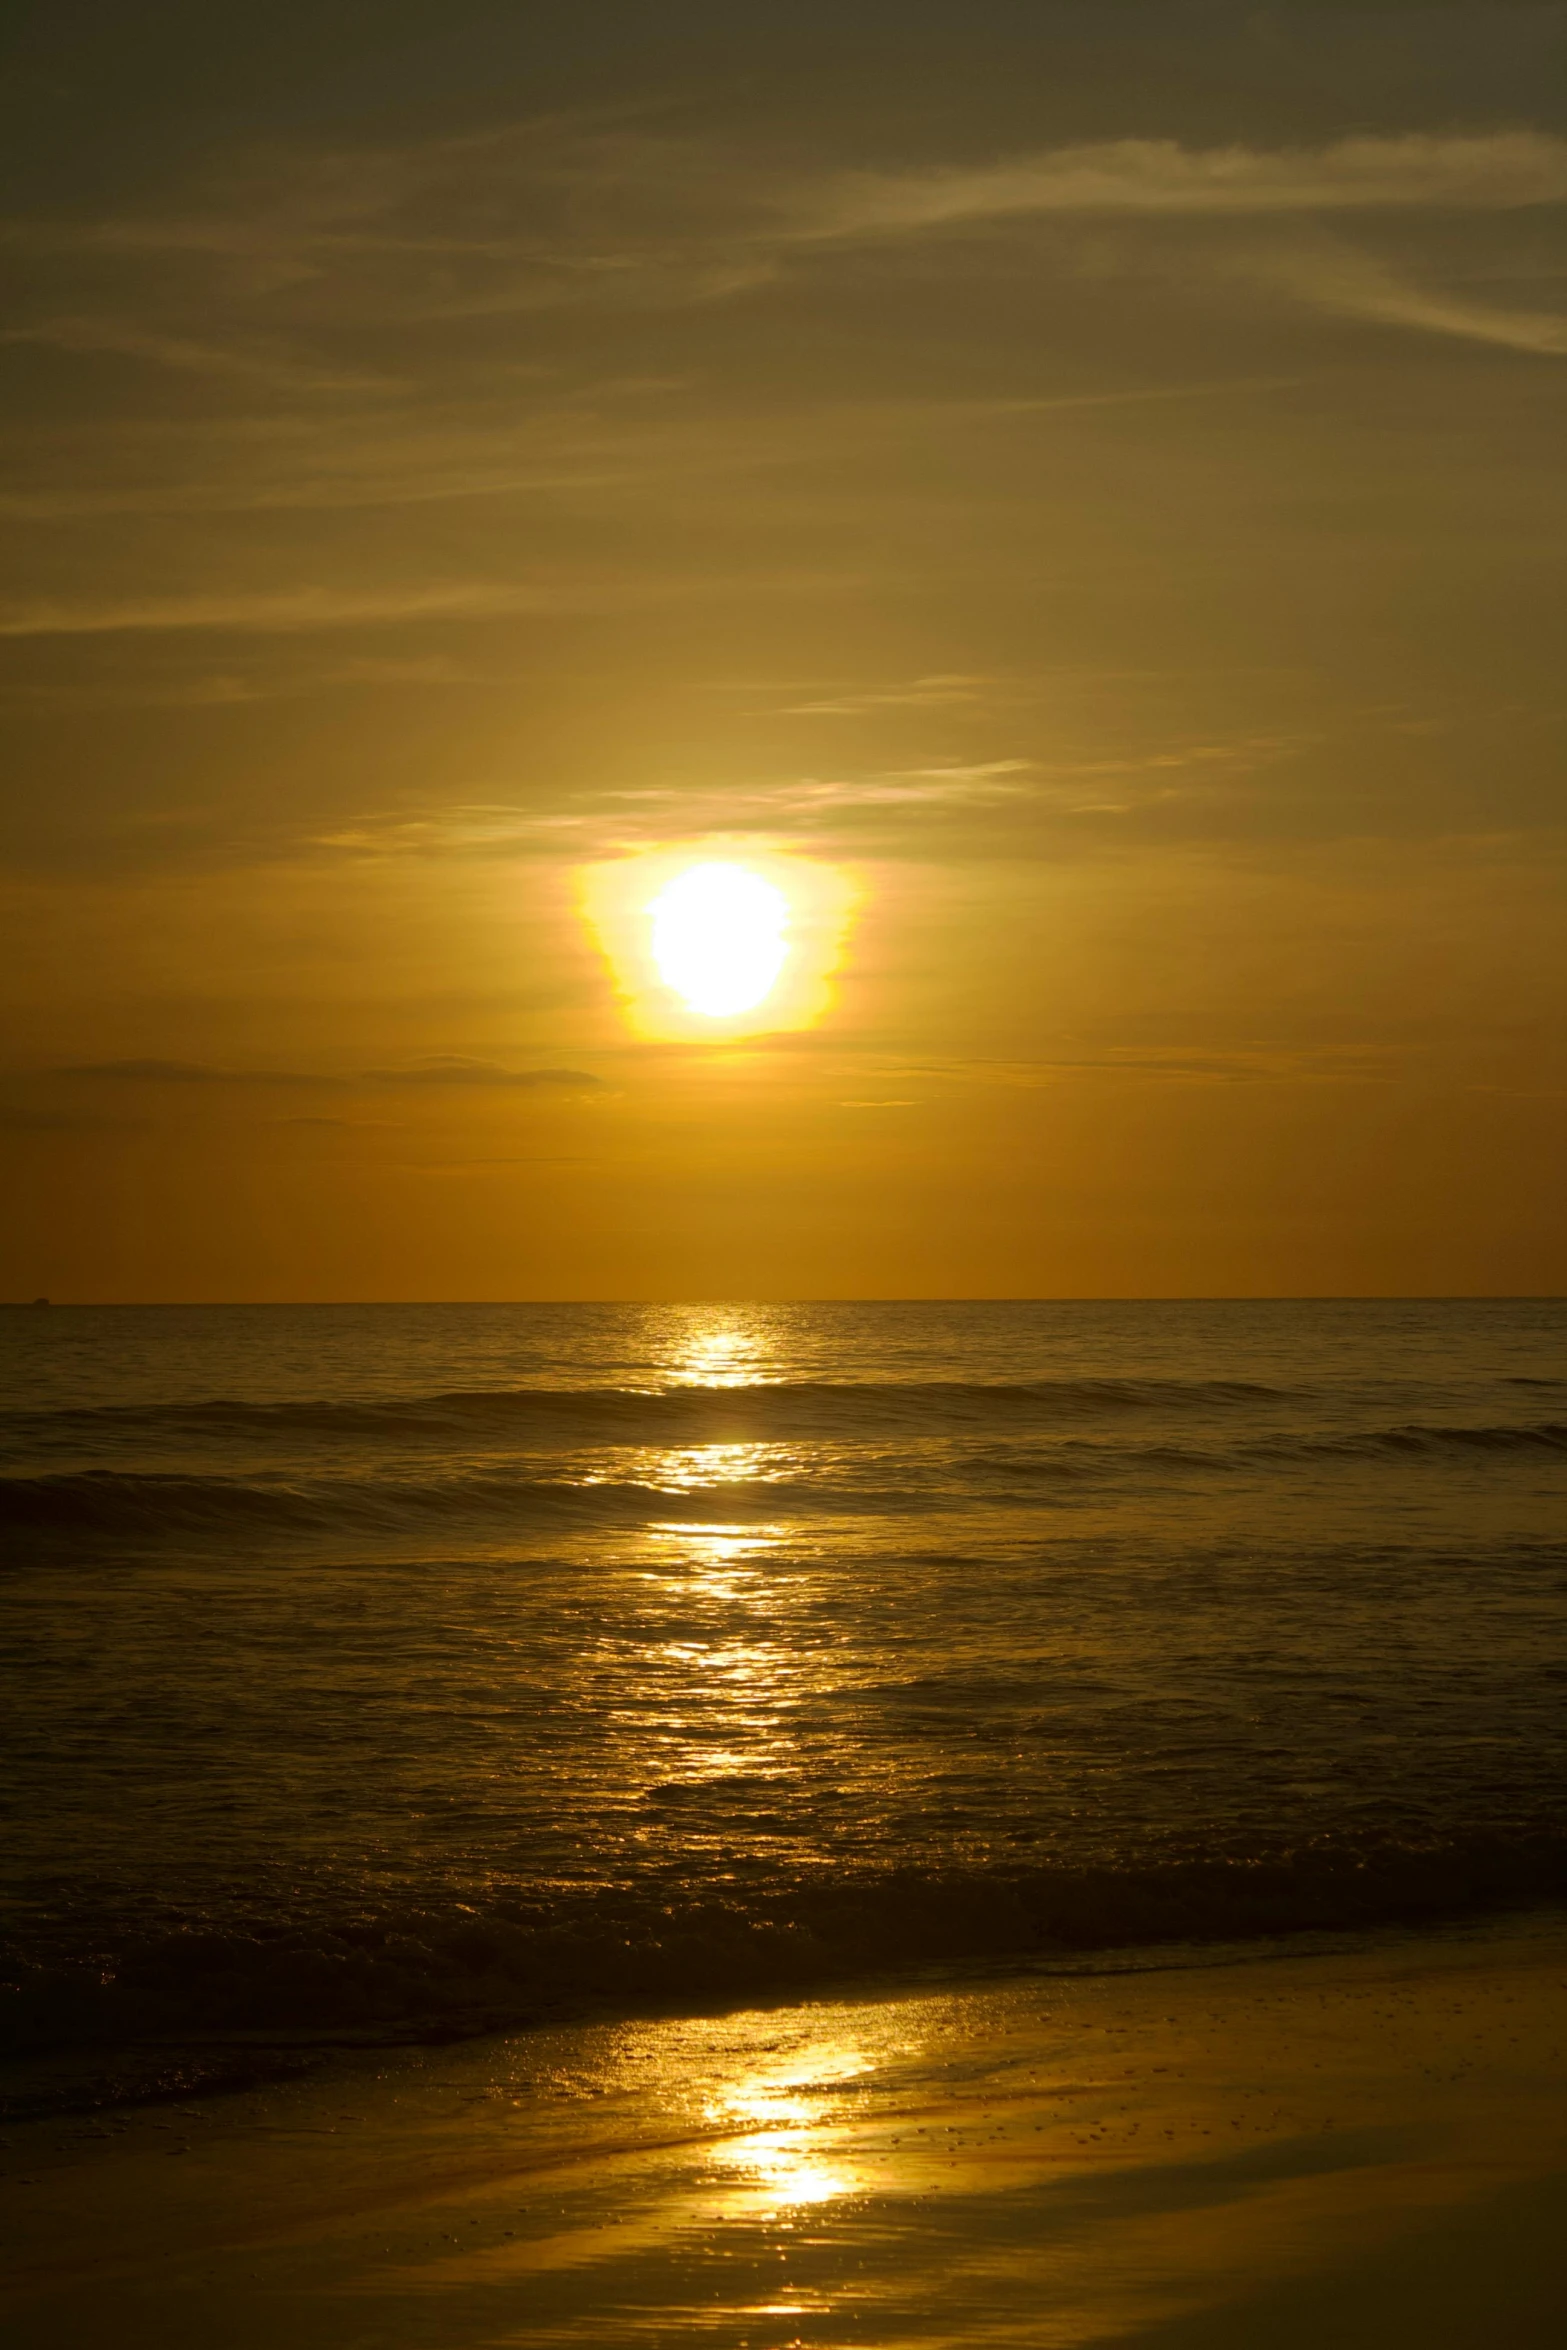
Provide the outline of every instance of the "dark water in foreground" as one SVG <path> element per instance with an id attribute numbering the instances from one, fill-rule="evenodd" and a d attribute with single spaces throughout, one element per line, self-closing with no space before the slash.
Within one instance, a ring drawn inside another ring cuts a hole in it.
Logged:
<path id="1" fill-rule="evenodd" d="M 24 2046 L 102 2046 L 153 2033 L 460 2031 L 595 1997 L 727 1995 L 921 1963 L 1430 1916 L 1560 1897 L 1567 1885 L 1567 1303 L 1461 1303 L 70 1309 L 0 1313 L 0 1510 L 7 2031 Z"/>

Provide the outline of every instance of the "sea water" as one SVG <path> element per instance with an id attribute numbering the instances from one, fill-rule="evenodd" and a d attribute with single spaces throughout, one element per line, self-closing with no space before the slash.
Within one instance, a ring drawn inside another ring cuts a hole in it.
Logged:
<path id="1" fill-rule="evenodd" d="M 1567 1849 L 1567 1305 L 1564 1301 L 16 1308 L 0 1313 L 5 1975 L 13 2046 L 98 2048 L 154 2035 L 444 2034 L 619 2000 L 716 1998 L 1045 1953 L 1408 1919 L 1559 1898 Z"/>

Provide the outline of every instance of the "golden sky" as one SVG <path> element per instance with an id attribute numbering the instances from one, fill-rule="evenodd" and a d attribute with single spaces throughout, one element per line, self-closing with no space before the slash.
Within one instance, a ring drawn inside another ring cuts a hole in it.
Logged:
<path id="1" fill-rule="evenodd" d="M 5 818 L 0 1295 L 95 1299 L 1530 1293 L 1567 1284 L 1562 758 L 1567 318 L 1567 11 L 1557 5 L 909 5 L 468 7 L 425 0 L 282 0 L 266 16 L 152 3 L 33 8 L 6 67 L 1 650 Z M 649 876 L 716 859 L 782 877 L 804 962 L 755 1016 L 703 1023 L 629 969 Z"/>

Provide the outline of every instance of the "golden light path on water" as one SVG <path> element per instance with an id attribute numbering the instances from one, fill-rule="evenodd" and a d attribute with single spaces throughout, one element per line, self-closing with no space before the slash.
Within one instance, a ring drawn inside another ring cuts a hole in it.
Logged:
<path id="1" fill-rule="evenodd" d="M 637 1800 L 665 1822 L 681 1820 L 686 1847 L 722 1836 L 725 1825 L 684 1816 L 683 1803 L 717 1791 L 738 1801 L 747 1814 L 768 1813 L 776 1835 L 779 1805 L 799 1799 L 802 1758 L 794 1717 L 809 1703 L 831 1696 L 833 1661 L 799 1633 L 799 1616 L 813 1589 L 812 1573 L 792 1551 L 799 1529 L 787 1515 L 742 1521 L 688 1515 L 706 1503 L 722 1507 L 725 1490 L 796 1485 L 803 1472 L 799 1446 L 738 1438 L 623 1449 L 613 1470 L 595 1465 L 580 1476 L 583 1484 L 626 1479 L 668 1498 L 669 1514 L 646 1525 L 625 1570 L 646 1592 L 636 1612 L 642 1629 L 636 1667 L 610 1720 L 613 1749 Z M 776 1381 L 776 1362 L 748 1317 L 721 1306 L 693 1323 L 663 1374 L 671 1393 L 693 1388 L 742 1394 Z M 625 1651 L 613 1641 L 606 1669 L 625 1674 Z"/>
<path id="2" fill-rule="evenodd" d="M 792 1718 L 808 1694 L 812 1668 L 781 1621 L 789 1596 L 770 1571 L 781 1529 L 667 1523 L 653 1530 L 655 1564 L 646 1571 L 659 1600 L 681 1626 L 680 1635 L 657 1644 L 648 1656 L 638 1726 L 648 1769 L 642 1800 L 666 1804 L 729 1783 L 749 1809 L 769 1809 L 796 1775 L 800 1760 Z"/>

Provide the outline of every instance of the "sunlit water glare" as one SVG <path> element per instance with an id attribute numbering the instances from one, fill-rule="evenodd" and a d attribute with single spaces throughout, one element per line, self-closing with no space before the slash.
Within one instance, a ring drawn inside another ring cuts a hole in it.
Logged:
<path id="1" fill-rule="evenodd" d="M 1561 1304 L 71 1309 L 2 1316 L 3 1383 L 6 1893 L 23 2008 L 53 2032 L 103 2029 L 104 2001 L 163 2023 L 350 2025 L 507 2015 L 542 1997 L 714 1994 L 933 1960 L 1534 1898 L 1561 1886 L 1567 1374 Z"/>

